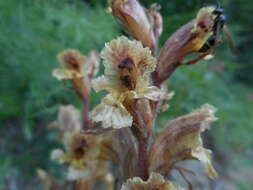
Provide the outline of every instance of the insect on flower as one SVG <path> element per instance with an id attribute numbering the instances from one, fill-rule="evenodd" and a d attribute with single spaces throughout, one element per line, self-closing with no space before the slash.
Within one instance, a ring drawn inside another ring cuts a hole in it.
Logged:
<path id="1" fill-rule="evenodd" d="M 234 55 L 236 52 L 233 39 L 232 40 L 231 34 L 226 24 L 226 17 L 224 14 L 224 9 L 218 6 L 217 8 L 213 10 L 212 14 L 213 14 L 215 18 L 214 20 L 214 24 L 212 28 L 213 34 L 209 37 L 204 45 L 200 48 L 199 52 L 203 53 L 215 47 L 219 42 L 218 38 L 219 32 L 223 29 L 224 34 L 228 41 L 230 49 Z M 203 28 L 205 28 L 205 25 L 202 25 Z"/>

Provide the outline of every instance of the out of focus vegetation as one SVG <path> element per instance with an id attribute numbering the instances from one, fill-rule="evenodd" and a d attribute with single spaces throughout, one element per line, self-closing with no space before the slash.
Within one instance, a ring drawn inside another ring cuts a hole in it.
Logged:
<path id="1" fill-rule="evenodd" d="M 52 69 L 57 67 L 56 53 L 67 48 L 74 48 L 86 53 L 91 49 L 101 50 L 104 43 L 121 34 L 121 31 L 114 19 L 109 15 L 105 13 L 106 1 L 84 0 L 0 0 L 0 94 L 0 180 L 0 189 L 7 183 L 11 185 L 20 185 L 21 189 L 26 189 L 34 183 L 36 169 L 39 167 L 50 170 L 55 175 L 57 166 L 49 160 L 49 153 L 52 148 L 57 146 L 54 133 L 47 130 L 46 126 L 55 119 L 59 104 L 74 104 L 78 107 L 80 103 L 73 93 L 64 84 L 59 82 L 51 76 Z M 234 58 L 225 43 L 217 49 L 215 58 L 211 61 L 204 61 L 192 67 L 180 68 L 168 83 L 171 89 L 177 93 L 171 103 L 171 109 L 162 114 L 158 122 L 158 127 L 177 116 L 199 107 L 202 104 L 207 102 L 219 108 L 218 116 L 220 119 L 207 136 L 208 145 L 215 149 L 217 160 L 237 168 L 250 166 L 253 159 L 253 89 L 252 85 L 253 81 L 253 57 L 252 53 L 253 47 L 253 22 L 251 22 L 251 16 L 253 12 L 253 1 L 247 0 L 225 0 L 221 2 L 228 17 L 228 24 L 231 30 L 238 49 L 238 55 Z M 161 44 L 179 27 L 195 16 L 196 12 L 204 3 L 216 5 L 216 1 L 184 0 L 141 0 L 146 5 L 156 2 L 162 5 L 162 13 L 164 17 L 164 32 L 161 40 Z M 242 190 L 252 187 L 250 183 L 246 184 L 242 182 L 238 184 Z M 99 97 L 93 93 L 92 100 L 95 106 Z"/>

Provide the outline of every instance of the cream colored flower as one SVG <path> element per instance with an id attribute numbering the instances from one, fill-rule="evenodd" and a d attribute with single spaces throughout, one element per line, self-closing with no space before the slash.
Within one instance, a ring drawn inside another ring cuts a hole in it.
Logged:
<path id="1" fill-rule="evenodd" d="M 62 66 L 62 68 L 56 69 L 53 72 L 53 76 L 57 78 L 58 80 L 67 79 L 79 78 L 84 76 L 86 75 L 90 72 L 91 68 L 89 64 L 87 64 L 87 62 L 86 57 L 76 50 L 66 50 L 62 52 L 57 56 L 57 57 Z"/>
<path id="2" fill-rule="evenodd" d="M 131 116 L 123 105 L 121 99 L 124 97 L 114 97 L 111 93 L 104 98 L 102 100 L 101 104 L 95 107 L 95 108 L 92 112 L 91 116 L 94 122 L 102 122 L 103 127 L 107 128 L 108 127 L 118 128 L 127 127 L 131 126 L 133 121 L 132 116 Z"/>
<path id="3" fill-rule="evenodd" d="M 80 132 L 64 132 L 62 136 L 62 142 L 64 146 L 65 151 L 63 151 L 59 149 L 53 150 L 51 154 L 51 159 L 56 160 L 60 163 L 66 163 L 70 165 L 70 167 L 71 167 L 77 170 L 81 170 L 85 168 L 87 164 L 90 160 L 95 160 L 98 156 L 100 152 L 100 148 L 99 144 L 100 142 L 100 138 L 96 136 L 90 135 L 81 135 Z"/>
<path id="4" fill-rule="evenodd" d="M 151 55 L 151 51 L 147 48 L 144 48 L 141 43 L 135 40 L 131 41 L 122 36 L 106 44 L 104 49 L 102 50 L 101 55 L 104 60 L 104 64 L 105 68 L 104 75 L 92 81 L 93 88 L 97 91 L 106 90 L 111 94 L 103 99 L 101 104 L 95 108 L 92 113 L 92 117 L 95 122 L 99 122 L 102 121 L 103 127 L 109 127 L 118 128 L 131 126 L 132 122 L 132 116 L 128 112 L 126 108 L 127 107 L 126 102 L 129 102 L 129 100 L 145 98 L 156 101 L 160 99 L 162 92 L 159 88 L 151 85 L 151 73 L 155 70 L 156 64 L 156 59 Z"/>
<path id="5" fill-rule="evenodd" d="M 140 178 L 139 177 L 135 177 L 131 179 L 128 179 L 126 183 L 125 182 L 121 188 L 121 190 L 184 190 L 170 181 L 166 181 L 163 176 L 157 173 L 151 173 L 150 177 L 149 177 L 148 181 L 144 181 Z"/>
<path id="6" fill-rule="evenodd" d="M 151 51 L 147 48 L 144 48 L 140 42 L 134 40 L 132 41 L 128 40 L 126 37 L 122 36 L 106 44 L 104 48 L 101 53 L 101 56 L 104 60 L 105 71 L 103 77 L 93 82 L 93 87 L 94 85 L 96 91 L 105 90 L 110 91 L 108 92 L 115 91 L 121 93 L 130 91 L 143 97 L 145 96 L 145 92 L 150 95 L 150 91 L 160 90 L 155 87 L 150 88 L 150 74 L 155 70 L 156 64 L 156 59 L 151 55 Z M 155 95 L 154 97 L 149 97 L 152 99 L 158 99 Z"/>

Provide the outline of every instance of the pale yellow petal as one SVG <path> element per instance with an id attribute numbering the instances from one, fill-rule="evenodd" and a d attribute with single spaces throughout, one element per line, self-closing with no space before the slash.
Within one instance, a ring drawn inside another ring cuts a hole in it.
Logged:
<path id="1" fill-rule="evenodd" d="M 200 146 L 201 147 L 198 147 L 191 152 L 192 156 L 197 159 L 202 163 L 204 168 L 207 175 L 208 176 L 211 178 L 217 178 L 218 176 L 217 172 L 215 170 L 212 165 L 211 160 L 211 151 Z"/>
<path id="2" fill-rule="evenodd" d="M 138 94 L 139 94 L 139 97 L 146 98 L 152 100 L 157 101 L 161 99 L 162 92 L 160 88 L 159 90 L 159 88 L 154 86 L 149 86 L 151 87 L 141 88 L 140 90 Z"/>
<path id="3" fill-rule="evenodd" d="M 157 173 L 151 173 L 151 174 L 148 180 L 147 181 L 143 181 L 141 178 L 137 177 L 131 178 L 133 179 L 128 179 L 126 183 L 123 184 L 121 190 L 148 190 L 152 189 L 161 190 L 183 190 L 183 189 L 170 181 L 166 181 L 163 176 Z"/>
<path id="4" fill-rule="evenodd" d="M 59 80 L 68 79 L 73 79 L 76 74 L 74 74 L 76 73 L 70 70 L 64 69 L 55 69 L 52 74 L 55 78 Z M 78 77 L 78 74 L 77 75 Z M 80 78 L 80 75 L 79 76 Z"/>
<path id="5" fill-rule="evenodd" d="M 87 170 L 80 170 L 70 167 L 69 168 L 67 175 L 68 180 L 82 180 L 89 179 L 90 175 L 89 171 Z"/>
<path id="6" fill-rule="evenodd" d="M 52 160 L 55 160 L 59 162 L 60 163 L 64 163 L 65 161 L 65 153 L 60 149 L 56 149 L 52 151 L 50 157 Z"/>
<path id="7" fill-rule="evenodd" d="M 110 104 L 111 102 L 107 103 L 109 102 L 105 100 L 99 105 L 95 107 L 95 108 L 92 112 L 91 116 L 94 122 L 102 122 L 103 127 L 106 128 L 110 127 L 117 128 L 128 127 L 132 125 L 132 117 L 121 103 L 115 102 L 115 104 Z"/>
<path id="8" fill-rule="evenodd" d="M 109 91 L 107 92 L 112 92 L 118 89 L 119 89 L 119 83 L 118 85 L 117 80 L 111 80 L 107 77 L 106 77 L 103 75 L 93 80 L 92 81 L 92 85 L 93 89 L 97 92 L 104 90 Z"/>

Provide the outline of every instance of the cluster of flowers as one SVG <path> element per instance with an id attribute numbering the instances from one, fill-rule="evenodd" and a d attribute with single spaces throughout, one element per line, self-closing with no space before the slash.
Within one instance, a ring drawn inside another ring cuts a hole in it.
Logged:
<path id="1" fill-rule="evenodd" d="M 70 80 L 74 90 L 83 102 L 83 110 L 82 114 L 72 106 L 61 106 L 57 121 L 50 126 L 60 131 L 60 139 L 64 147 L 64 151 L 60 149 L 53 150 L 51 158 L 68 166 L 67 178 L 71 182 L 61 185 L 42 169 L 38 171 L 40 178 L 46 183 L 46 189 L 53 190 L 65 189 L 86 190 L 92 189 L 97 185 L 102 185 L 104 189 L 139 190 L 178 190 L 183 188 L 171 181 L 164 179 L 173 169 L 179 170 L 184 178 L 184 169 L 176 166 L 177 162 L 184 160 L 198 160 L 203 164 L 206 174 L 211 178 L 216 178 L 217 174 L 211 163 L 211 151 L 203 147 L 201 133 L 208 129 L 211 123 L 217 119 L 214 115 L 216 110 L 213 106 L 206 104 L 189 114 L 180 117 L 170 122 L 152 139 L 154 135 L 154 123 L 159 111 L 168 108 L 167 101 L 171 99 L 174 93 L 169 93 L 165 82 L 179 66 L 191 65 L 202 59 L 211 53 L 211 49 L 206 52 L 198 52 L 207 40 L 211 36 L 215 18 L 213 14 L 214 7 L 204 7 L 198 13 L 196 18 L 183 26 L 170 37 L 161 50 L 158 56 L 157 51 L 157 44 L 162 31 L 162 18 L 159 12 L 160 6 L 153 5 L 147 10 L 136 0 L 109 0 L 110 7 L 108 11 L 121 22 L 126 32 L 135 39 L 131 40 L 123 35 L 105 44 L 105 48 L 100 53 L 105 69 L 103 75 L 95 79 L 99 66 L 99 54 L 92 50 L 86 57 L 76 50 L 66 50 L 58 55 L 62 67 L 53 71 L 53 76 L 60 80 Z M 91 87 L 97 92 L 104 91 L 109 92 L 93 110 L 89 113 L 89 97 Z M 185 63 L 183 58 L 192 53 L 198 53 L 197 58 Z M 110 173 L 109 162 L 117 166 Z M 190 188 L 191 184 L 186 180 Z"/>

